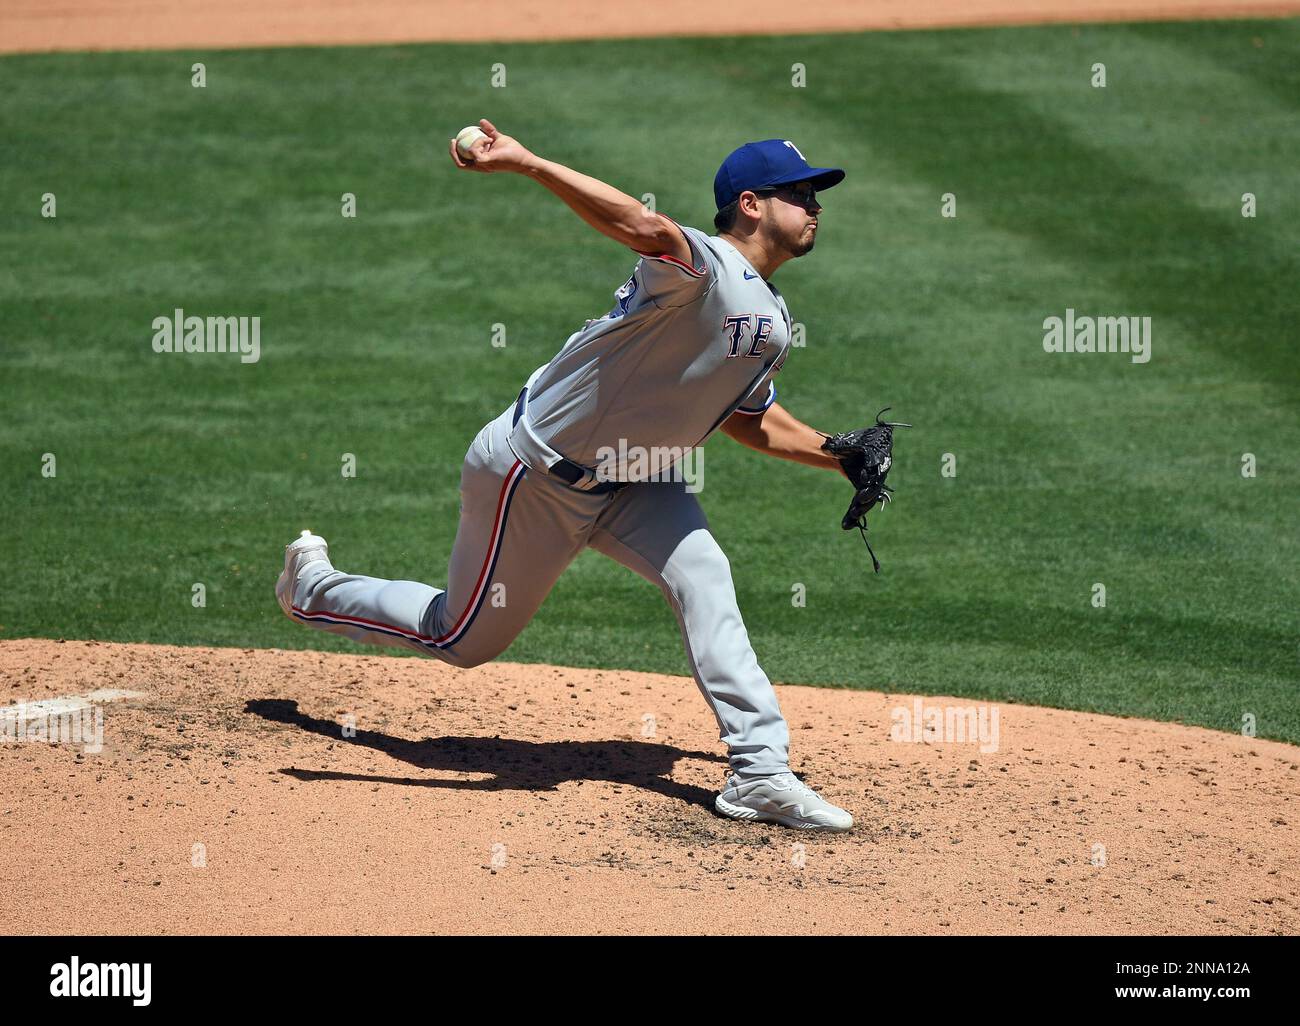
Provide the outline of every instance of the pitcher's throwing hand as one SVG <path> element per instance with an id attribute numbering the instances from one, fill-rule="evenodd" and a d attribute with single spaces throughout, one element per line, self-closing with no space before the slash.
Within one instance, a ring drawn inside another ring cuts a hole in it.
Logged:
<path id="1" fill-rule="evenodd" d="M 460 169 L 485 173 L 508 171 L 522 172 L 534 155 L 514 138 L 501 133 L 486 119 L 480 119 L 479 126 L 483 135 L 470 144 L 470 155 L 468 159 L 459 152 L 456 139 L 450 140 L 449 151 L 454 162 Z"/>

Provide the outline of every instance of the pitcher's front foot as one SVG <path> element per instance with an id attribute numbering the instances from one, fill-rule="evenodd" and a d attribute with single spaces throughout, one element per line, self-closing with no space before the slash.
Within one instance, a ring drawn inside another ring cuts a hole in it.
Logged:
<path id="1" fill-rule="evenodd" d="M 744 781 L 733 775 L 728 780 L 728 787 L 716 797 L 715 807 L 719 813 L 738 820 L 771 822 L 796 829 L 839 831 L 848 831 L 854 824 L 850 813 L 827 802 L 790 772 L 784 772 L 765 777 Z"/>

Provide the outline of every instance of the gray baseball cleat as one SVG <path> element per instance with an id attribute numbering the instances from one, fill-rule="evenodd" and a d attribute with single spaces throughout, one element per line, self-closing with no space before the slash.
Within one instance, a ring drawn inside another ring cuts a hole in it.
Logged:
<path id="1" fill-rule="evenodd" d="M 310 564 L 323 561 L 332 568 L 328 555 L 328 546 L 326 540 L 303 529 L 301 536 L 286 546 L 284 570 L 278 579 L 275 590 L 277 599 L 285 614 L 293 618 L 293 608 L 296 586 L 302 575 L 303 570 Z"/>
<path id="2" fill-rule="evenodd" d="M 834 831 L 847 831 L 853 826 L 853 818 L 850 813 L 827 802 L 789 771 L 744 782 L 734 775 L 729 777 L 728 787 L 717 796 L 714 807 L 723 815 L 740 820 L 771 822 L 797 829 L 818 829 Z"/>

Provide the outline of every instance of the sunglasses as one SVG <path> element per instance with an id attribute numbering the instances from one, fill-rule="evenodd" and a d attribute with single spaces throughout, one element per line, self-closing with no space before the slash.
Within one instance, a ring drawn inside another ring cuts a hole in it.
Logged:
<path id="1" fill-rule="evenodd" d="M 816 191 L 810 184 L 802 187 L 784 186 L 754 190 L 756 195 L 761 197 L 780 196 L 806 208 L 818 205 L 816 199 Z"/>

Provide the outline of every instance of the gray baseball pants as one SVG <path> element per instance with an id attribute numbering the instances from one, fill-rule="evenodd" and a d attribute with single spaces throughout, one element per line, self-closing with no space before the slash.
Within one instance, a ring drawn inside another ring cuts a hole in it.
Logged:
<path id="1" fill-rule="evenodd" d="M 462 468 L 460 521 L 449 564 L 446 591 L 413 581 L 392 581 L 331 570 L 303 576 L 293 597 L 294 616 L 306 624 L 361 642 L 410 648 L 459 667 L 473 667 L 499 656 L 528 623 L 564 569 L 588 545 L 657 585 L 677 615 L 694 678 L 717 720 L 733 772 L 745 779 L 788 770 L 789 733 L 770 681 L 759 666 L 737 605 L 729 562 L 710 532 L 702 509 L 683 481 L 638 482 L 602 495 L 573 489 L 544 471 L 526 467 L 509 443 L 517 413 L 513 407 L 485 426 L 468 448 Z"/>

